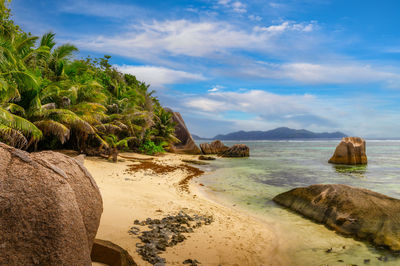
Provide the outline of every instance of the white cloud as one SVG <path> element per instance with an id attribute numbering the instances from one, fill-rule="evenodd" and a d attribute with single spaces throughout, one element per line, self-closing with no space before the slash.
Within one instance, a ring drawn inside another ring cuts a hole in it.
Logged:
<path id="1" fill-rule="evenodd" d="M 241 13 L 245 13 L 247 12 L 246 5 L 241 2 L 237 1 L 233 3 L 232 2 L 232 7 L 234 12 Z"/>
<path id="2" fill-rule="evenodd" d="M 274 33 L 280 33 L 291 30 L 293 31 L 297 31 L 310 32 L 315 28 L 315 22 L 307 23 L 296 23 L 288 21 L 285 21 L 280 24 L 276 25 L 272 25 L 267 27 L 260 27 L 256 26 L 255 29 L 257 31 L 264 31 Z"/>
<path id="3" fill-rule="evenodd" d="M 375 67 L 368 64 L 363 64 L 356 62 L 343 62 L 338 64 L 332 63 L 321 64 L 301 62 L 278 64 L 272 64 L 264 62 L 258 62 L 258 64 L 247 66 L 240 70 L 241 73 L 248 76 L 272 79 L 290 80 L 307 84 L 346 84 L 361 83 L 361 84 L 377 82 L 384 83 L 387 87 L 396 88 L 400 88 L 400 69 L 390 68 Z"/>
<path id="4" fill-rule="evenodd" d="M 218 0 L 217 2 L 218 4 L 230 9 L 231 10 L 234 12 L 239 13 L 246 13 L 247 11 L 246 5 L 243 3 L 239 1 L 223 0 Z"/>
<path id="5" fill-rule="evenodd" d="M 170 69 L 162 67 L 152 66 L 141 66 L 124 65 L 120 66 L 116 66 L 119 71 L 130 74 L 134 75 L 140 80 L 156 88 L 164 87 L 165 85 L 172 84 L 183 83 L 191 81 L 199 81 L 207 79 L 203 75 L 199 74 L 195 74 L 177 70 Z"/>
<path id="6" fill-rule="evenodd" d="M 209 88 L 208 92 L 216 92 L 226 87 L 220 85 L 216 85 L 214 86 L 210 89 Z"/>
<path id="7" fill-rule="evenodd" d="M 223 5 L 227 5 L 232 1 L 230 0 L 218 0 L 218 4 Z"/>
<path id="8" fill-rule="evenodd" d="M 284 115 L 301 112 L 300 113 L 307 111 L 306 106 L 312 101 L 314 100 L 314 96 L 308 95 L 279 95 L 260 90 L 251 90 L 243 92 L 212 92 L 206 96 L 188 99 L 186 103 L 187 106 L 196 108 L 200 110 L 206 111 L 221 112 L 229 110 L 234 110 L 248 112 L 270 114 L 284 114 Z"/>
<path id="9" fill-rule="evenodd" d="M 261 21 L 262 19 L 262 17 L 260 16 L 254 15 L 252 14 L 248 16 L 249 19 L 253 21 Z"/>
<path id="10" fill-rule="evenodd" d="M 160 60 L 160 55 L 169 56 L 186 56 L 199 57 L 212 56 L 218 53 L 226 54 L 235 49 L 254 51 L 262 51 L 268 53 L 274 53 L 274 51 L 290 46 L 290 42 L 281 38 L 285 33 L 292 39 L 296 39 L 296 46 L 289 48 L 295 52 L 298 43 L 305 40 L 301 33 L 310 31 L 315 23 L 303 23 L 283 22 L 282 24 L 265 27 L 255 27 L 250 30 L 239 29 L 231 24 L 224 22 L 194 22 L 182 19 L 181 20 L 154 21 L 149 24 L 143 23 L 132 26 L 132 30 L 120 35 L 112 36 L 92 36 L 73 41 L 79 47 L 105 53 L 109 53 L 136 58 L 143 59 L 149 61 Z"/>
<path id="11" fill-rule="evenodd" d="M 257 130 L 263 130 L 281 126 L 286 126 L 294 128 L 306 128 L 320 130 L 330 130 L 336 126 L 336 123 L 331 120 L 332 112 L 340 116 L 346 113 L 339 108 L 333 108 L 313 95 L 306 94 L 300 95 L 282 95 L 260 90 L 250 90 L 242 92 L 212 92 L 207 95 L 186 97 L 184 101 L 184 105 L 187 109 L 197 111 L 203 116 L 207 116 L 214 120 L 218 118 L 222 121 L 229 121 L 234 124 L 236 129 Z M 233 118 L 228 114 L 232 112 L 244 114 L 237 118 Z"/>

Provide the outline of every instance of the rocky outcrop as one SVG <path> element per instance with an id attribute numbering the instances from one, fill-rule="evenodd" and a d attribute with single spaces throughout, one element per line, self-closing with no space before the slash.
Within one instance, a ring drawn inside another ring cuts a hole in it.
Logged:
<path id="1" fill-rule="evenodd" d="M 102 199 L 98 188 L 92 177 L 81 163 L 74 159 L 65 155 L 51 151 L 30 154 L 0 143 L 0 265 L 91 265 L 90 255 L 93 241 L 97 231 L 102 211 Z"/>
<path id="2" fill-rule="evenodd" d="M 200 155 L 198 159 L 201 160 L 216 160 L 216 158 L 211 156 Z"/>
<path id="3" fill-rule="evenodd" d="M 200 144 L 200 147 L 203 154 L 207 155 L 211 154 L 215 154 L 224 157 L 249 157 L 249 152 L 250 154 L 249 148 L 247 145 L 243 144 L 236 144 L 231 147 L 228 147 L 223 144 L 220 140 L 216 140 L 210 143 L 204 143 Z"/>
<path id="4" fill-rule="evenodd" d="M 173 114 L 173 120 L 176 124 L 175 129 L 175 135 L 180 141 L 181 142 L 175 144 L 172 146 L 170 151 L 176 153 L 195 154 L 193 155 L 201 154 L 201 152 L 199 148 L 195 143 L 188 129 L 187 128 L 183 119 L 179 112 L 174 112 L 170 109 L 169 108 L 165 108 L 165 110 Z"/>
<path id="5" fill-rule="evenodd" d="M 307 187 L 297 188 L 278 195 L 273 199 L 275 202 L 301 214 L 311 219 L 324 224 L 328 227 L 342 234 L 370 241 L 377 245 L 387 247 L 394 251 L 400 251 L 400 200 L 396 199 L 365 189 L 353 187 L 345 185 L 338 184 L 336 185 L 314 185 Z"/>
<path id="6" fill-rule="evenodd" d="M 366 144 L 364 139 L 357 137 L 344 137 L 337 147 L 334 154 L 329 161 L 329 163 L 340 164 L 347 164 L 351 165 L 362 164 L 367 164 L 366 148 Z"/>
<path id="7" fill-rule="evenodd" d="M 203 154 L 207 155 L 210 154 L 220 154 L 224 152 L 230 148 L 226 146 L 219 140 L 216 140 L 210 143 L 204 143 L 200 144 L 200 148 Z"/>
<path id="8" fill-rule="evenodd" d="M 249 157 L 250 153 L 249 147 L 247 145 L 243 144 L 236 144 L 234 145 L 221 154 L 222 157 Z"/>
<path id="9" fill-rule="evenodd" d="M 97 262 L 102 263 L 106 265 L 113 266 L 135 266 L 137 265 L 127 251 L 115 244 L 109 241 L 97 239 L 95 239 L 93 245 L 91 254 L 91 258 L 93 262 Z"/>

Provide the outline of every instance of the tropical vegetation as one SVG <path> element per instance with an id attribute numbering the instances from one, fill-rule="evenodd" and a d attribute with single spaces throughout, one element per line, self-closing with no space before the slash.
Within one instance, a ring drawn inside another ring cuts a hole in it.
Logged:
<path id="1" fill-rule="evenodd" d="M 149 90 L 149 85 L 137 80 L 135 76 L 121 73 L 110 64 L 110 56 L 96 59 L 89 58 L 76 58 L 78 48 L 71 44 L 56 45 L 54 32 L 49 32 L 40 37 L 25 32 L 10 19 L 9 0 L 0 0 L 0 141 L 21 149 L 29 150 L 46 149 L 72 149 L 89 154 L 112 154 L 122 149 L 141 151 L 147 153 L 162 152 L 164 147 L 178 141 L 174 135 L 174 125 L 171 113 L 165 110 L 154 95 L 154 91 Z"/>

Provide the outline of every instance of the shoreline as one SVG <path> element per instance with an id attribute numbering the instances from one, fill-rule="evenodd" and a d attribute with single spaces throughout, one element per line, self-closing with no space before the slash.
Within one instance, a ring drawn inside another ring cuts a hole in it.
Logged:
<path id="1" fill-rule="evenodd" d="M 127 159 L 115 164 L 99 158 L 89 157 L 85 159 L 85 165 L 96 181 L 102 194 L 104 210 L 96 238 L 112 241 L 128 251 L 138 265 L 152 265 L 142 259 L 136 251 L 136 245 L 141 243 L 140 239 L 135 235 L 128 234 L 128 230 L 133 226 L 134 220 L 161 219 L 167 215 L 174 215 L 181 211 L 195 215 L 212 215 L 214 220 L 211 224 L 195 229 L 193 233 L 185 234 L 186 240 L 173 247 L 169 247 L 159 255 L 167 260 L 166 265 L 181 265 L 187 259 L 195 259 L 204 265 L 290 265 L 289 261 L 279 255 L 280 251 L 279 237 L 267 223 L 247 213 L 221 204 L 207 197 L 195 178 L 188 181 L 189 193 L 181 189 L 180 183 L 192 174 L 184 167 L 183 159 L 196 159 L 197 156 L 174 154 L 167 154 L 156 157 L 151 161 L 164 167 L 170 167 L 170 172 L 164 174 L 142 169 L 134 172 L 126 172 L 129 166 L 141 164 Z M 133 156 L 138 159 L 151 157 L 143 155 L 130 153 L 127 156 Z M 148 230 L 146 226 L 142 230 Z"/>

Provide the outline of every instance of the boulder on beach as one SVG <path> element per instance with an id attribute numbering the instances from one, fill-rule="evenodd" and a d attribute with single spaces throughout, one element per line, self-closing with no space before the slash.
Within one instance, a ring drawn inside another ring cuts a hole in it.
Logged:
<path id="1" fill-rule="evenodd" d="M 83 165 L 75 159 L 59 153 L 49 151 L 31 154 L 0 143 L 0 265 L 91 265 L 90 253 L 99 224 L 102 211 L 102 199 L 98 188 L 93 178 Z"/>
<path id="2" fill-rule="evenodd" d="M 249 157 L 250 153 L 249 147 L 247 145 L 243 144 L 236 144 L 234 145 L 221 154 L 222 157 Z"/>
<path id="3" fill-rule="evenodd" d="M 97 262 L 102 263 L 106 265 L 113 266 L 135 266 L 137 265 L 127 251 L 119 246 L 107 240 L 95 239 L 93 245 L 91 254 L 91 258 L 93 262 Z"/>
<path id="4" fill-rule="evenodd" d="M 180 141 L 180 142 L 173 145 L 170 150 L 175 153 L 193 154 L 194 155 L 201 154 L 201 152 L 199 148 L 195 143 L 195 142 L 186 126 L 184 121 L 180 113 L 178 112 L 174 112 L 170 109 L 169 108 L 165 108 L 166 111 L 170 112 L 173 116 L 173 120 L 176 124 L 175 129 L 175 135 Z"/>
<path id="5" fill-rule="evenodd" d="M 367 164 L 366 148 L 366 144 L 364 139 L 357 137 L 346 137 L 342 139 L 342 140 L 336 148 L 334 154 L 329 161 L 329 163 L 340 164 L 347 164 L 351 165 L 362 164 Z"/>
<path id="6" fill-rule="evenodd" d="M 284 206 L 326 226 L 342 234 L 369 241 L 379 246 L 384 246 L 394 251 L 400 251 L 400 200 L 383 195 L 366 189 L 358 188 L 340 184 L 319 184 L 306 187 L 296 188 L 287 192 L 277 195 L 273 200 L 277 203 Z"/>
<path id="7" fill-rule="evenodd" d="M 203 154 L 207 155 L 212 154 L 220 154 L 224 152 L 230 148 L 226 146 L 219 140 L 216 140 L 210 143 L 204 143 L 200 144 L 200 148 Z"/>

